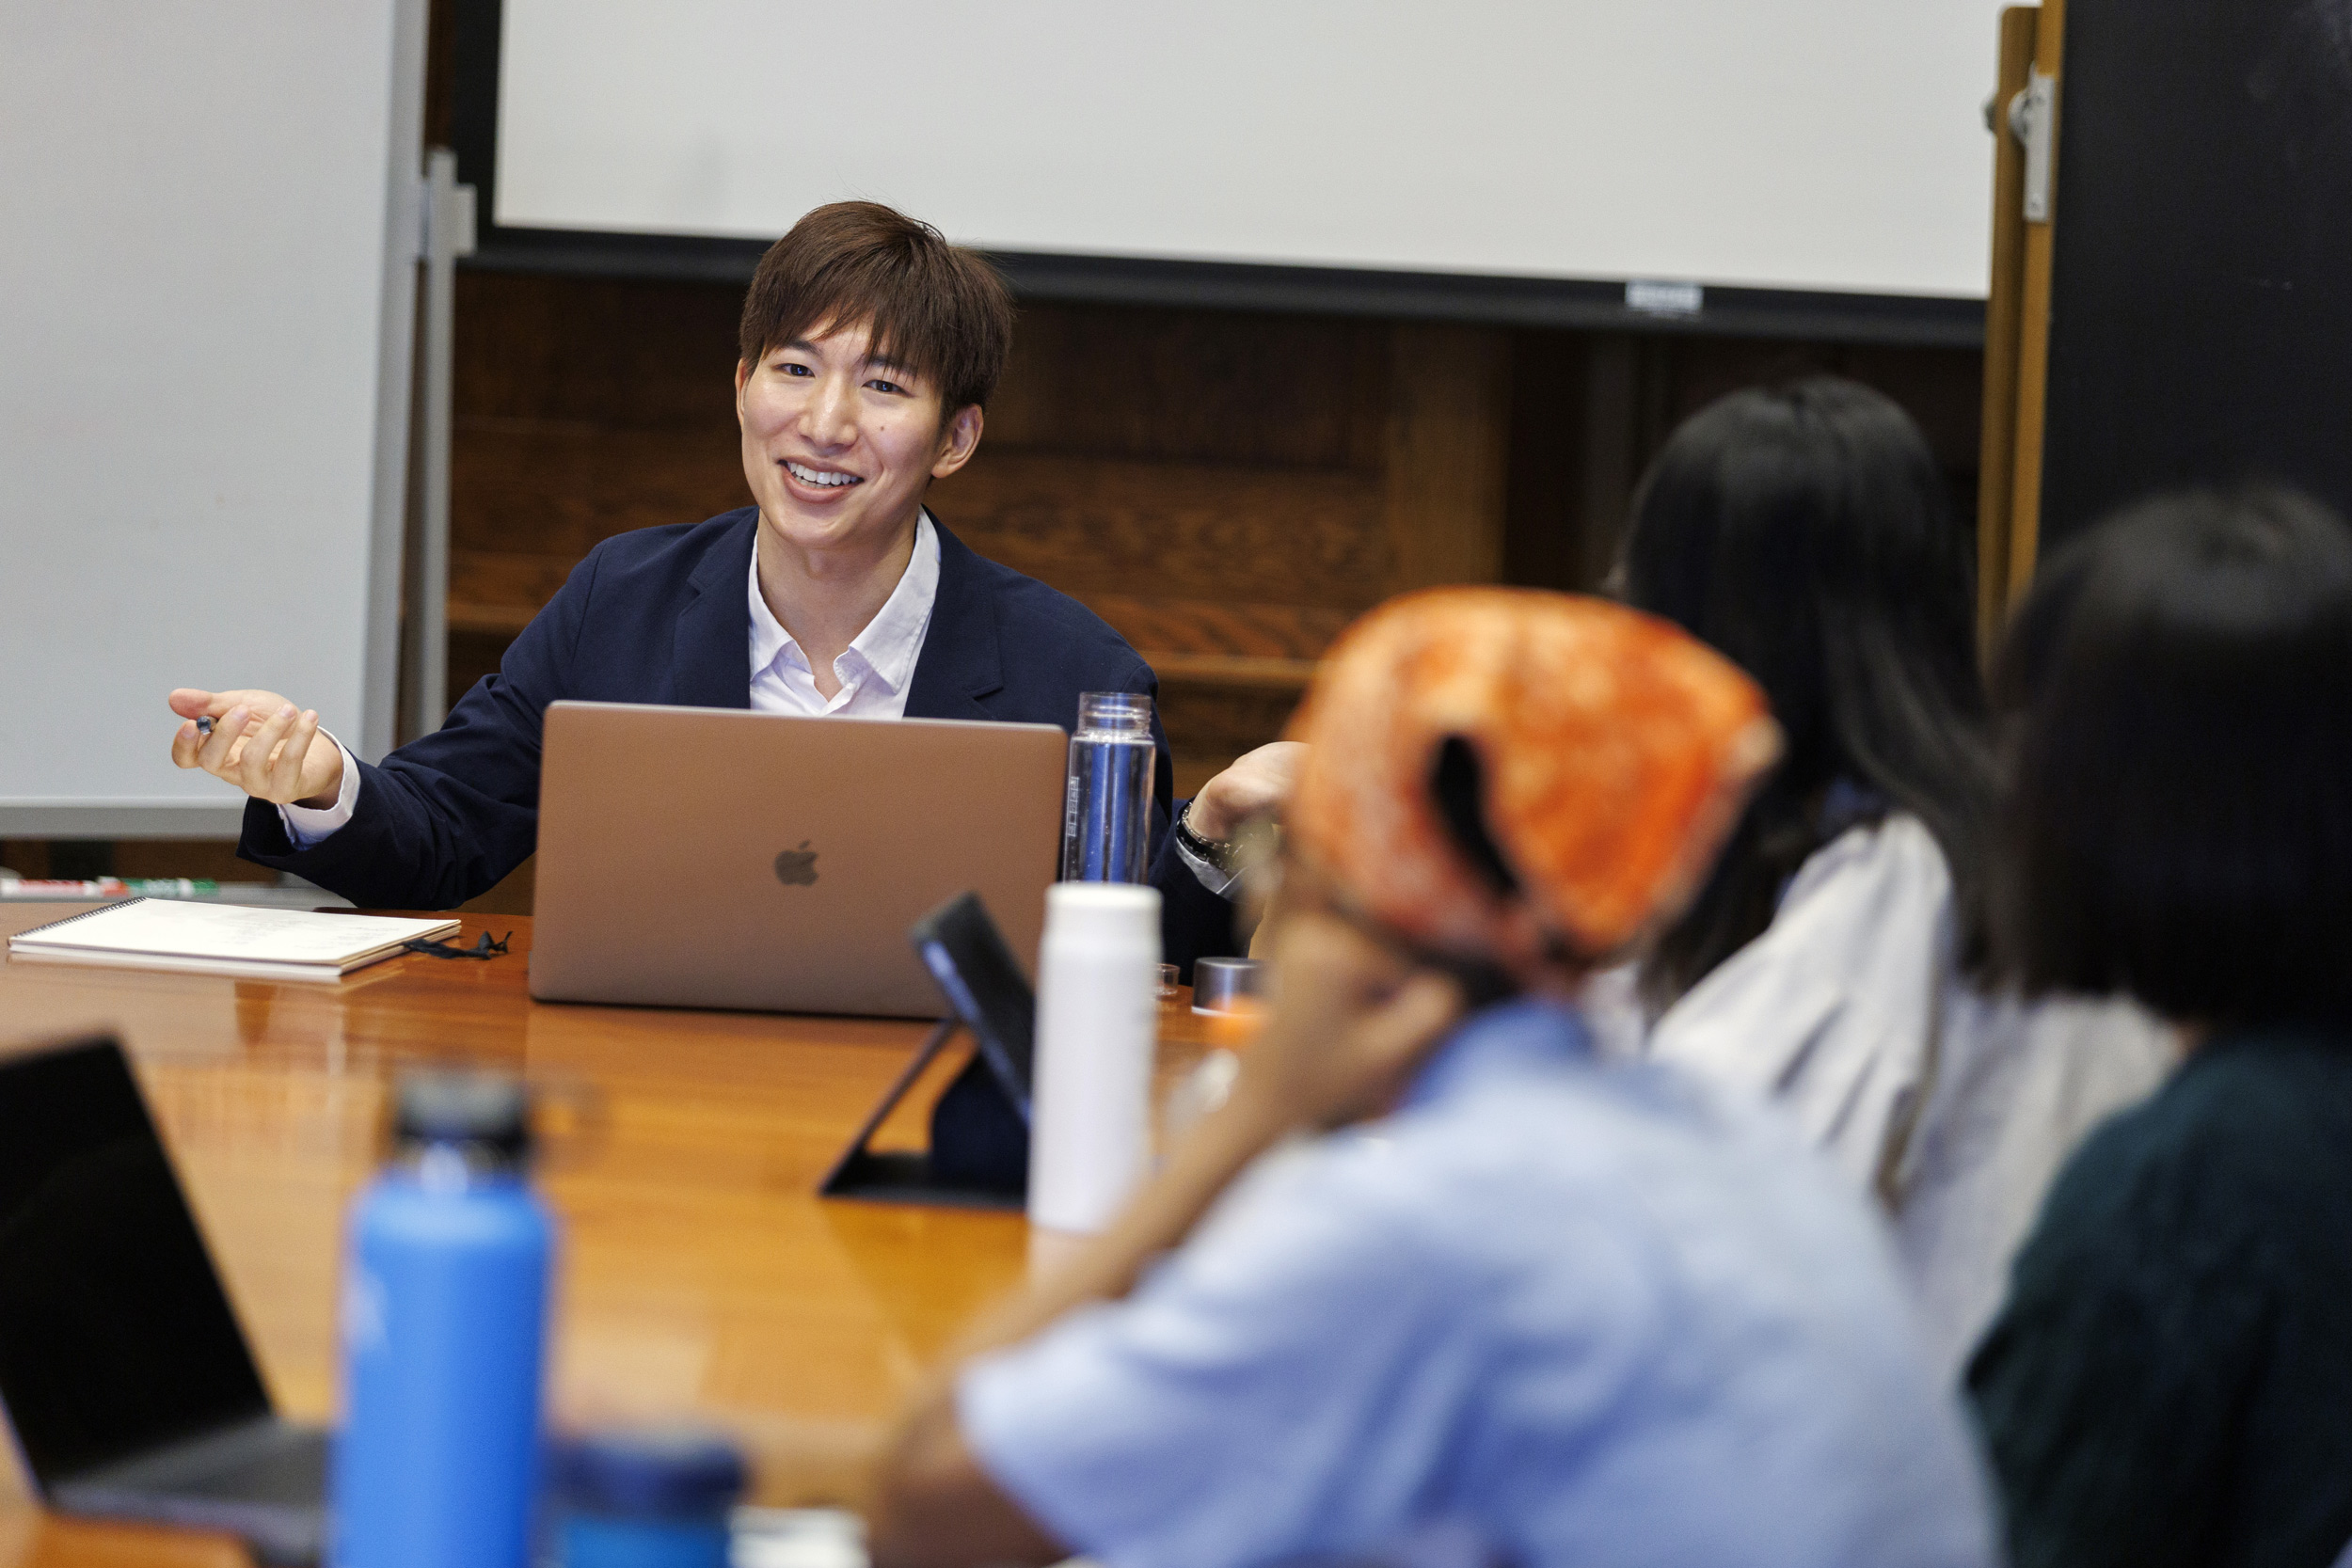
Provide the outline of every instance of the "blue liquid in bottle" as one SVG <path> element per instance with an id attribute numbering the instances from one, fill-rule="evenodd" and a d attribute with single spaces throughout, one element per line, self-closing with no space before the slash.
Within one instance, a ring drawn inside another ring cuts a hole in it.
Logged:
<path id="1" fill-rule="evenodd" d="M 343 1302 L 345 1424 L 335 1449 L 332 1488 L 335 1568 L 527 1568 L 540 1479 L 541 1402 L 552 1219 L 524 1179 L 529 1148 L 528 1101 L 521 1085 L 496 1076 L 440 1073 L 404 1079 L 396 1115 L 397 1156 L 355 1204 Z"/>

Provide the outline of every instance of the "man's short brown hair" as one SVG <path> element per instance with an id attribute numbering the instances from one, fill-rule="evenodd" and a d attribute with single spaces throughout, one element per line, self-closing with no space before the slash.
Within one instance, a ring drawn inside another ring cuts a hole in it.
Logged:
<path id="1" fill-rule="evenodd" d="M 763 256 L 746 297 L 739 327 L 739 354 L 753 367 L 772 348 L 803 339 L 818 328 L 867 325 L 873 355 L 898 360 L 939 387 L 943 419 L 964 407 L 986 403 L 1001 374 L 1009 352 L 1014 309 L 1008 286 L 978 252 L 949 244 L 936 229 L 879 203 L 850 200 L 816 208 L 804 216 Z"/>

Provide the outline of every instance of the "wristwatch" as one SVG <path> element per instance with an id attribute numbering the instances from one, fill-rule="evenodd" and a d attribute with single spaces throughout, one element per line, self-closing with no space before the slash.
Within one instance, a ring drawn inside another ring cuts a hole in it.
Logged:
<path id="1" fill-rule="evenodd" d="M 1242 875 L 1234 845 L 1227 841 L 1211 841 L 1200 836 L 1188 826 L 1188 810 L 1174 822 L 1173 831 L 1176 851 L 1204 888 L 1221 897 L 1228 897 Z"/>

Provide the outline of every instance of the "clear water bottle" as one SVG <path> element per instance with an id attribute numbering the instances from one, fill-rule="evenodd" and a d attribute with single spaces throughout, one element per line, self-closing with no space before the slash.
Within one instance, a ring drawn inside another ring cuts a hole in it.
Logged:
<path id="1" fill-rule="evenodd" d="M 1076 728 L 1070 744 L 1061 880 L 1138 882 L 1146 880 L 1156 762 L 1152 698 L 1126 692 L 1092 692 L 1080 695 Z"/>
<path id="2" fill-rule="evenodd" d="M 406 1076 L 397 1089 L 394 1160 L 358 1197 L 352 1216 L 342 1311 L 345 1422 L 333 1457 L 332 1500 L 336 1568 L 524 1568 L 530 1560 L 540 1470 L 541 1405 L 552 1219 L 525 1179 L 530 1145 L 528 1097 L 521 1084 L 497 1075 L 441 1072 Z"/>

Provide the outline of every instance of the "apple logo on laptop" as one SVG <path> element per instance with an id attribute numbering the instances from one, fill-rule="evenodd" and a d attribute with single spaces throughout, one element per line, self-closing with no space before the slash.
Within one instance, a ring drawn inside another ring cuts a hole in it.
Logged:
<path id="1" fill-rule="evenodd" d="M 815 863 L 818 853 L 809 848 L 809 841 L 803 840 L 797 849 L 782 850 L 774 860 L 774 873 L 780 882 L 787 886 L 814 885 L 819 879 Z"/>

